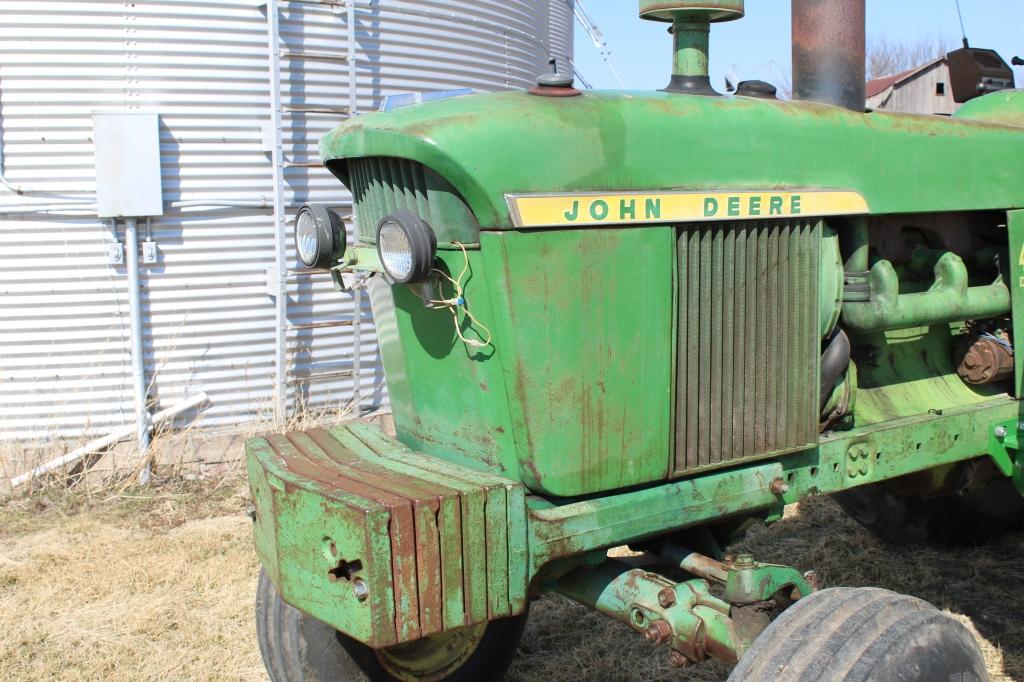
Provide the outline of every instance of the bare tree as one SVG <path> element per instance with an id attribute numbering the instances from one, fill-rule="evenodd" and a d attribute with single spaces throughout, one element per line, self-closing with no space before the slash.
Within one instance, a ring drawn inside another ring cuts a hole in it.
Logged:
<path id="1" fill-rule="evenodd" d="M 897 74 L 914 68 L 946 54 L 951 49 L 955 48 L 955 41 L 944 35 L 923 36 L 913 42 L 905 43 L 895 42 L 882 33 L 868 41 L 866 52 L 866 73 L 868 80 Z"/>

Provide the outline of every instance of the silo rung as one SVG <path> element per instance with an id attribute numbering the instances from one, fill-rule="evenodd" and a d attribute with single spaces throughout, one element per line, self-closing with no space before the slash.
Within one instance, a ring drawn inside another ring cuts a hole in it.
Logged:
<path id="1" fill-rule="evenodd" d="M 280 50 L 280 57 L 288 59 L 303 59 L 327 61 L 348 62 L 349 56 L 345 54 L 324 52 L 306 51 Z"/>
<path id="2" fill-rule="evenodd" d="M 349 106 L 336 106 L 336 107 L 320 105 L 282 105 L 282 110 L 287 111 L 291 111 L 305 113 L 330 114 L 349 114 Z"/>
<path id="3" fill-rule="evenodd" d="M 288 330 L 304 330 L 324 328 L 350 326 L 353 324 L 353 320 L 350 319 L 346 320 L 338 320 L 318 322 L 299 324 L 289 325 Z"/>
<path id="4" fill-rule="evenodd" d="M 282 0 L 285 2 L 295 4 L 316 4 L 337 7 L 346 7 L 348 3 L 344 0 Z"/>
<path id="5" fill-rule="evenodd" d="M 326 270 L 306 269 L 304 270 L 291 270 L 287 271 L 286 276 L 289 279 L 295 279 L 304 277 L 325 276 L 330 276 L 330 271 Z M 288 222 L 294 222 L 293 220 Z"/>
<path id="6" fill-rule="evenodd" d="M 354 376 L 354 370 L 340 370 L 334 371 L 311 374 L 304 375 L 295 377 L 291 379 L 290 383 L 295 384 L 306 383 Z"/>
<path id="7" fill-rule="evenodd" d="M 347 6 L 346 0 L 278 0 L 278 5 L 291 4 L 303 4 L 322 5 L 334 8 L 343 8 Z M 267 4 L 264 3 L 259 6 L 263 7 Z"/>
<path id="8" fill-rule="evenodd" d="M 311 168 L 316 167 L 322 167 L 324 162 L 320 161 L 307 161 L 303 162 L 291 161 L 285 161 L 283 165 L 286 167 L 307 167 Z"/>

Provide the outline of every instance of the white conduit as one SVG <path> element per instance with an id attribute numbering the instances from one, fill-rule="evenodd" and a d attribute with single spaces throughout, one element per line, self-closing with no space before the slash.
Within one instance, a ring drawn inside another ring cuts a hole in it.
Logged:
<path id="1" fill-rule="evenodd" d="M 126 266 L 129 288 L 131 355 L 132 362 L 134 403 L 137 424 L 136 431 L 138 438 L 139 451 L 145 462 L 144 467 L 140 474 L 140 484 L 147 485 L 150 477 L 150 465 L 146 454 L 150 440 L 149 417 L 147 405 L 147 392 L 144 363 L 144 349 L 141 306 L 141 291 L 139 275 L 139 257 L 138 220 L 132 216 L 125 219 L 126 225 L 125 236 Z"/>
<path id="2" fill-rule="evenodd" d="M 10 481 L 11 488 L 16 488 L 38 477 L 83 458 L 87 455 L 101 450 L 115 443 L 136 433 L 137 424 L 133 423 L 119 428 L 107 435 L 94 440 L 75 450 L 39 466 L 26 473 L 13 477 Z M 198 406 L 208 401 L 207 393 L 203 392 L 153 414 L 150 419 L 149 429 L 153 429 L 165 421 L 181 413 Z"/>

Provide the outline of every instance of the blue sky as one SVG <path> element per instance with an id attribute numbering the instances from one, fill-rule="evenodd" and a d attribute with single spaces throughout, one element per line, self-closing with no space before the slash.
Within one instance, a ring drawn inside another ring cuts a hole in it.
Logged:
<path id="1" fill-rule="evenodd" d="M 790 72 L 790 3 L 786 0 L 746 0 L 746 16 L 740 20 L 712 26 L 710 62 L 712 85 L 722 92 L 725 73 L 733 72 L 741 79 L 757 78 L 778 84 L 780 74 Z M 583 5 L 603 33 L 614 64 L 627 88 L 646 90 L 663 88 L 669 79 L 671 43 L 664 23 L 639 20 L 636 0 L 582 0 Z M 867 31 L 869 43 L 873 36 L 883 35 L 894 42 L 913 42 L 922 37 L 946 36 L 954 47 L 959 46 L 960 28 L 954 0 L 867 0 Z M 960 0 L 966 30 L 972 46 L 995 48 L 1007 62 L 1015 55 L 1024 56 L 1024 3 L 1020 0 Z M 575 56 L 577 67 L 595 88 L 619 88 L 618 82 L 587 35 L 577 23 L 575 29 Z M 1024 87 L 1024 69 L 1017 67 L 1015 71 L 1017 86 Z"/>

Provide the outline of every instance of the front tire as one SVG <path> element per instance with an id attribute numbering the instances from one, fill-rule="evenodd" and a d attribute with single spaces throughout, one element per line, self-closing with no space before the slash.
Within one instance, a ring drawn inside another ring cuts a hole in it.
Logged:
<path id="1" fill-rule="evenodd" d="M 359 682 L 474 682 L 478 680 L 501 680 L 509 667 L 526 624 L 527 614 L 468 627 L 381 650 L 375 650 L 339 632 L 330 626 L 285 603 L 262 569 L 258 579 L 255 609 L 257 637 L 264 664 L 272 682 Z"/>
<path id="2" fill-rule="evenodd" d="M 744 656 L 729 678 L 729 682 L 936 682 L 987 682 L 988 677 L 983 657 L 973 636 L 965 626 L 922 600 L 877 588 L 832 588 L 816 592 L 798 601 L 768 626 Z"/>

